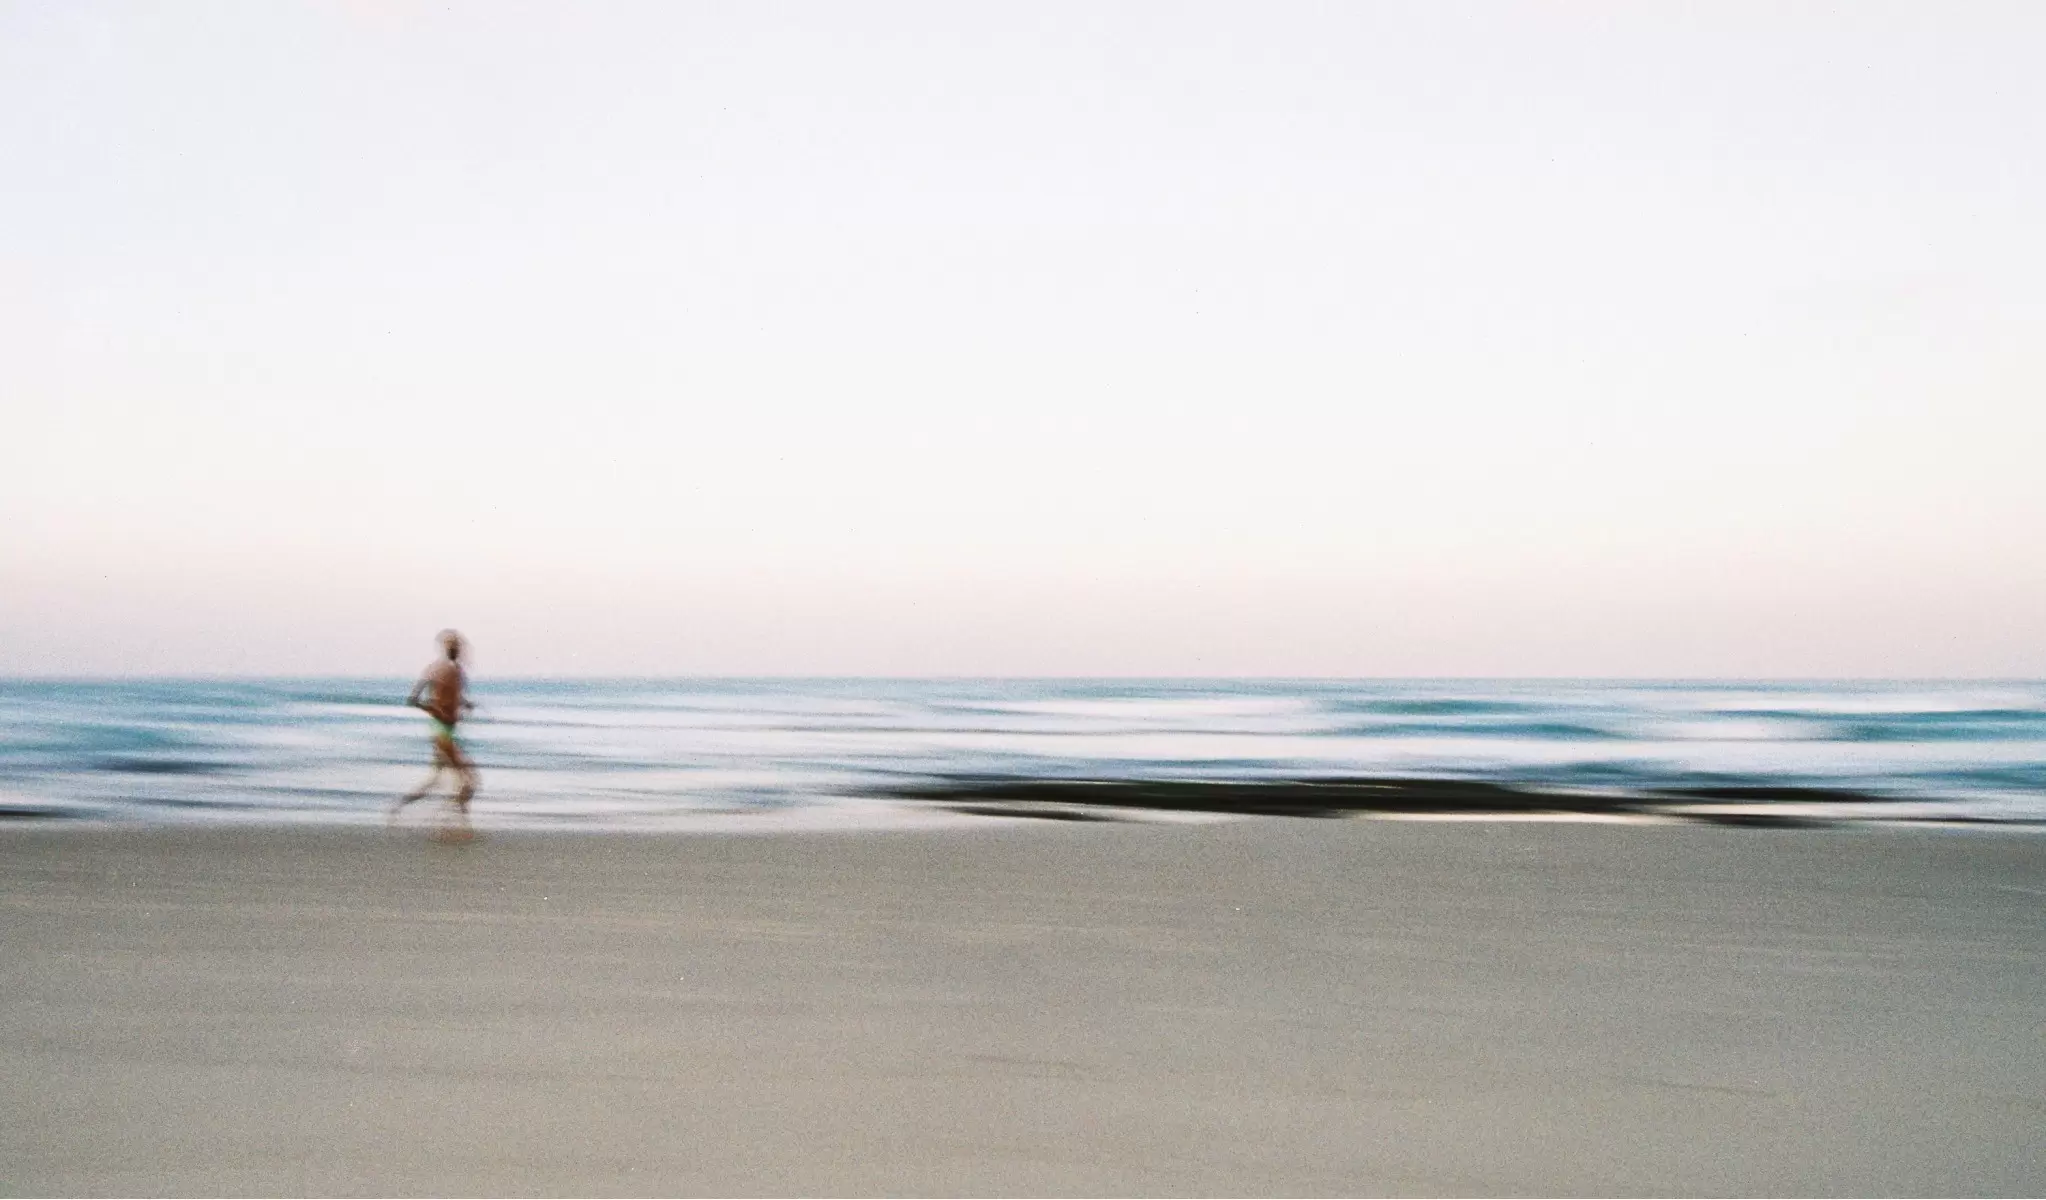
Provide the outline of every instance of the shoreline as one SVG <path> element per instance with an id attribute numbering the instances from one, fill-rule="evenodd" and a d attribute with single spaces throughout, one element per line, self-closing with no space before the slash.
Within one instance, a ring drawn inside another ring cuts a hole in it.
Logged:
<path id="1" fill-rule="evenodd" d="M 826 795 L 809 803 L 698 809 L 649 819 L 611 813 L 544 817 L 493 806 L 486 790 L 471 812 L 476 825 L 491 832 L 576 832 L 659 835 L 941 830 L 988 819 L 1041 822 L 1202 823 L 1263 817 L 1466 823 L 1594 823 L 1802 828 L 1872 825 L 1934 828 L 1969 827 L 2046 831 L 2046 819 L 1955 813 L 1953 800 L 1799 785 L 1723 785 L 1656 789 L 1576 788 L 1431 776 L 1216 778 L 1041 777 L 1012 775 L 939 777 Z M 386 827 L 386 808 L 306 810 L 221 805 L 217 812 L 184 804 L 160 813 L 144 809 L 82 811 L 0 794 L 0 837 L 10 830 L 65 828 L 373 829 Z M 432 798 L 406 814 L 399 827 L 417 827 L 434 820 L 444 801 Z"/>

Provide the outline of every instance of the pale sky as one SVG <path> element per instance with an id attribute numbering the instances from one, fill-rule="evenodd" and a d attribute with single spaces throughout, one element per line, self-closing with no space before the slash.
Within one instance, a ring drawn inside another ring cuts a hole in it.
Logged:
<path id="1" fill-rule="evenodd" d="M 444 624 L 466 631 L 487 674 L 2041 676 L 2046 658 L 2046 4 L 1267 4 L 90 4 L 0 4 L 0 674 L 409 674 Z"/>

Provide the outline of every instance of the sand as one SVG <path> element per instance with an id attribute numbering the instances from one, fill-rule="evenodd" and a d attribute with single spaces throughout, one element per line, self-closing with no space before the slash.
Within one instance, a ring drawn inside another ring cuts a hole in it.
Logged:
<path id="1" fill-rule="evenodd" d="M 266 830 L 8 830 L 0 839 L 0 1187 L 15 1193 L 2046 1193 L 2046 835 L 1880 828 L 1785 830 L 1256 819 L 1182 826 L 1000 822 L 949 832 L 732 836 L 492 836 L 470 847 L 436 846 L 414 833 Z"/>

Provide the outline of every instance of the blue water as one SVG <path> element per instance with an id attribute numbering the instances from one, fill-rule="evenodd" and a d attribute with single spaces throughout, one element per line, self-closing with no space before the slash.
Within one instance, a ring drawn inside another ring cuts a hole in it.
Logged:
<path id="1" fill-rule="evenodd" d="M 955 681 L 838 680 L 478 681 L 465 737 L 484 774 L 477 819 L 502 826 L 692 827 L 712 814 L 790 812 L 857 817 L 877 811 L 874 790 L 956 774 L 1179 779 L 1359 775 L 1454 777 L 1611 791 L 1758 783 L 1843 788 L 1896 798 L 1895 814 L 2046 821 L 2046 682 L 1731 683 L 1496 681 Z M 105 819 L 367 822 L 424 775 L 429 756 L 424 716 L 399 705 L 410 680 L 0 682 L 0 810 Z"/>

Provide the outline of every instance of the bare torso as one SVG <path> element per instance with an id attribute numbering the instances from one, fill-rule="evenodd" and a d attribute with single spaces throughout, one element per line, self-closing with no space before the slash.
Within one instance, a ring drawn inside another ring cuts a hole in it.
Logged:
<path id="1" fill-rule="evenodd" d="M 417 692 L 420 697 L 418 704 L 446 726 L 452 727 L 459 721 L 465 706 L 465 674 L 458 663 L 443 659 L 433 663 L 423 672 Z"/>

